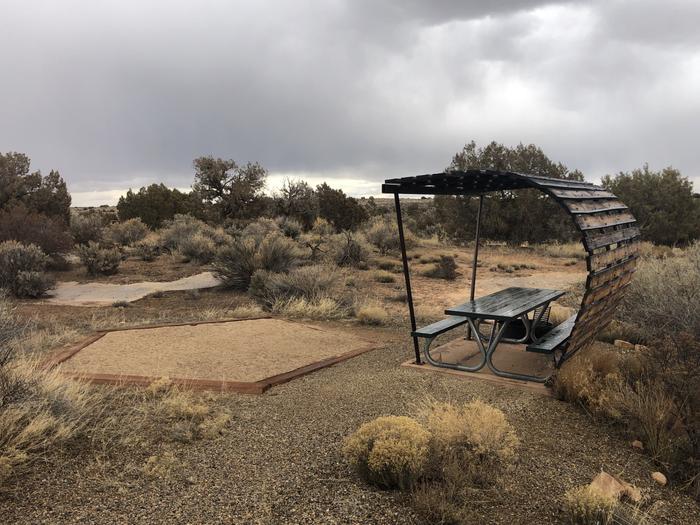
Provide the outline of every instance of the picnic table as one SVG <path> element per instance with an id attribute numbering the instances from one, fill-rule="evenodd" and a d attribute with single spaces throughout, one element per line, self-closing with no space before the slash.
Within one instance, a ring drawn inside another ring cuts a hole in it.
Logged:
<path id="1" fill-rule="evenodd" d="M 413 336 L 426 338 L 425 355 L 431 364 L 466 371 L 475 372 L 486 366 L 496 375 L 513 379 L 543 382 L 544 378 L 500 370 L 493 363 L 493 356 L 500 342 L 504 341 L 504 333 L 509 324 L 520 319 L 525 327 L 525 336 L 517 340 L 510 340 L 510 342 L 530 342 L 533 348 L 547 347 L 547 343 L 541 343 L 536 334 L 536 329 L 544 312 L 550 303 L 565 294 L 564 291 L 548 289 L 511 287 L 461 304 L 444 310 L 448 318 L 415 331 Z M 435 363 L 429 353 L 430 342 L 438 335 L 464 323 L 468 323 L 482 357 L 480 364 L 472 366 L 442 363 Z M 492 324 L 489 336 L 479 332 L 479 323 L 489 320 Z M 539 313 L 530 318 L 529 314 L 539 309 Z M 542 338 L 548 338 L 549 333 Z"/>

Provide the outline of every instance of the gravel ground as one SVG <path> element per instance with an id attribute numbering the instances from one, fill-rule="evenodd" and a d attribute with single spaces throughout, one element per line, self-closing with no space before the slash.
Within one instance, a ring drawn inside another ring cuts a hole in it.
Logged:
<path id="1" fill-rule="evenodd" d="M 340 457 L 341 440 L 364 421 L 381 415 L 410 413 L 412 405 L 426 395 L 459 402 L 479 398 L 502 409 L 517 430 L 522 443 L 517 468 L 501 493 L 485 493 L 472 504 L 473 523 L 543 524 L 561 522 L 560 504 L 563 493 L 570 487 L 588 482 L 602 468 L 640 487 L 650 500 L 655 523 L 697 524 L 700 510 L 695 502 L 675 490 L 655 486 L 649 477 L 654 466 L 612 430 L 593 423 L 586 415 L 569 404 L 530 393 L 444 375 L 423 373 L 398 366 L 412 351 L 405 339 L 398 340 L 397 332 L 388 329 L 371 331 L 388 346 L 275 388 L 263 396 L 221 395 L 214 401 L 226 405 L 234 416 L 230 430 L 221 438 L 171 446 L 181 465 L 166 479 L 148 480 L 137 472 L 144 459 L 120 457 L 104 462 L 67 451 L 60 457 L 52 459 L 33 476 L 18 481 L 14 492 L 0 494 L 0 522 L 8 524 L 72 523 L 117 524 L 285 523 L 304 524 L 406 524 L 421 523 L 399 494 L 371 489 L 357 479 Z"/>

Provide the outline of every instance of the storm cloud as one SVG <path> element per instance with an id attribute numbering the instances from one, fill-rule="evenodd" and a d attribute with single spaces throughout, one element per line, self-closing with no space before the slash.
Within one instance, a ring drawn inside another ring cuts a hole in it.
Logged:
<path id="1" fill-rule="evenodd" d="M 160 181 L 176 187 L 188 187 L 193 178 L 192 159 L 203 154 L 258 161 L 271 171 L 273 185 L 286 176 L 328 181 L 355 194 L 377 194 L 383 178 L 442 170 L 465 142 L 537 143 L 553 159 L 582 170 L 590 180 L 647 163 L 655 170 L 672 164 L 698 184 L 700 121 L 700 5 L 697 1 L 607 0 L 590 2 L 494 1 L 347 0 L 267 1 L 63 1 L 5 0 L 0 15 L 0 151 L 25 151 L 41 171 L 58 168 L 81 204 L 111 199 L 123 189 Z"/>

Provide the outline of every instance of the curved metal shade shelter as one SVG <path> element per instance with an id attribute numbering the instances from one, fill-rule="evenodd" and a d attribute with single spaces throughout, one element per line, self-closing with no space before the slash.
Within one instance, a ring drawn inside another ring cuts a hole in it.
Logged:
<path id="1" fill-rule="evenodd" d="M 533 188 L 538 189 L 558 203 L 571 217 L 581 237 L 581 241 L 587 253 L 586 257 L 588 274 L 585 292 L 568 341 L 561 348 L 561 355 L 556 361 L 557 366 L 592 341 L 611 320 L 611 314 L 619 303 L 635 269 L 638 256 L 640 232 L 635 219 L 626 205 L 613 194 L 601 187 L 590 183 L 494 170 L 467 170 L 385 180 L 381 192 L 394 194 L 397 207 L 397 215 L 401 215 L 398 194 L 452 195 L 482 195 L 489 192 Z M 407 264 L 405 264 L 406 279 L 413 329 L 415 325 Z"/>

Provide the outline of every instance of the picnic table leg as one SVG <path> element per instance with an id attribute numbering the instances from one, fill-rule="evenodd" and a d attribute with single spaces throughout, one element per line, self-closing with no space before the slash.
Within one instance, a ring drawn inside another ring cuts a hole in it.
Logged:
<path id="1" fill-rule="evenodd" d="M 492 336 L 490 340 L 486 355 L 486 361 L 489 368 L 495 375 L 511 379 L 543 383 L 547 381 L 550 376 L 535 376 L 504 371 L 497 368 L 493 363 L 493 356 L 502 337 L 504 331 L 510 321 L 504 321 L 498 331 L 495 330 L 497 323 L 494 322 L 494 330 L 492 330 Z"/>
<path id="2" fill-rule="evenodd" d="M 432 365 L 438 367 L 470 372 L 474 372 L 478 371 L 486 365 L 486 352 L 479 338 L 476 339 L 480 351 L 482 355 L 482 360 L 478 365 L 470 366 L 461 365 L 454 363 L 447 363 L 435 361 L 432 357 L 429 350 L 432 343 L 435 338 L 426 338 L 423 347 L 423 352 L 426 360 Z M 471 321 L 469 318 L 468 321 L 471 325 Z"/>

